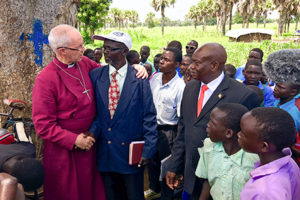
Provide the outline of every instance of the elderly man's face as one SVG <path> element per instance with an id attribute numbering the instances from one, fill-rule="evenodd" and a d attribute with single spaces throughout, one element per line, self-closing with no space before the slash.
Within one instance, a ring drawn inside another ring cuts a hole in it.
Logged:
<path id="1" fill-rule="evenodd" d="M 110 40 L 105 40 L 103 45 L 103 49 L 105 60 L 108 63 L 114 66 L 116 66 L 114 65 L 120 61 L 120 60 L 125 59 L 125 56 L 124 51 L 126 48 L 124 44 Z"/>
<path id="2" fill-rule="evenodd" d="M 190 66 L 191 75 L 193 79 L 198 79 L 196 80 L 204 81 L 206 77 L 210 75 L 211 73 L 211 64 L 212 60 L 208 57 L 209 53 L 205 48 L 201 48 L 203 49 L 200 49 L 195 52 L 194 53 L 192 57 L 192 63 Z"/>
<path id="3" fill-rule="evenodd" d="M 66 53 L 65 58 L 69 63 L 76 63 L 82 60 L 83 53 L 85 50 L 85 48 L 83 44 L 83 40 L 81 35 L 79 32 L 75 31 L 71 31 L 69 36 L 70 36 L 71 43 L 65 47 L 63 48 Z"/>

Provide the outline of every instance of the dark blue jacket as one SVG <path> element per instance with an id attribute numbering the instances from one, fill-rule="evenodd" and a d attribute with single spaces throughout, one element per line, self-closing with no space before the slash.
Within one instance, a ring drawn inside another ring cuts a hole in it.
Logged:
<path id="1" fill-rule="evenodd" d="M 95 69 L 89 73 L 94 89 L 97 107 L 97 111 L 95 119 L 91 126 L 90 131 L 94 134 L 97 141 L 97 162 L 99 171 L 104 172 L 117 172 L 123 174 L 130 174 L 138 172 L 141 169 L 136 166 L 131 166 L 128 164 L 129 152 L 129 142 L 145 140 L 145 143 L 142 156 L 146 158 L 151 158 L 154 154 L 156 150 L 157 134 L 156 112 L 148 79 L 138 79 L 136 76 L 136 71 L 132 66 L 128 65 L 128 69 L 123 88 L 114 117 L 111 120 L 108 108 L 108 91 L 110 86 L 109 71 L 109 65 Z"/>

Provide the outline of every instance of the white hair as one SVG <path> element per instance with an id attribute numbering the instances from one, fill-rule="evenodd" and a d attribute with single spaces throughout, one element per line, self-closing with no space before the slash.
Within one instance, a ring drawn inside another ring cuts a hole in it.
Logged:
<path id="1" fill-rule="evenodd" d="M 51 29 L 51 30 L 48 37 L 50 47 L 51 47 L 54 52 L 56 52 L 57 48 L 62 47 L 68 46 L 71 42 L 70 35 L 68 34 L 72 31 L 77 31 L 79 34 L 79 31 L 75 28 L 72 26 L 65 24 L 61 24 Z"/>

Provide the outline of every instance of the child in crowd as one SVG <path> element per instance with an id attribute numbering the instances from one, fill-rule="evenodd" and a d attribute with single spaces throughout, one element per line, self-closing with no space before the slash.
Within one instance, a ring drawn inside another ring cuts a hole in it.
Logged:
<path id="1" fill-rule="evenodd" d="M 225 64 L 224 68 L 225 74 L 231 78 L 235 79 L 233 78 L 235 78 L 236 70 L 235 66 L 231 64 Z"/>
<path id="2" fill-rule="evenodd" d="M 204 147 L 199 148 L 200 158 L 196 171 L 196 175 L 201 178 L 205 179 L 199 200 L 208 200 L 210 195 L 215 200 L 234 199 L 238 200 L 241 192 L 244 185 L 250 177 L 249 173 L 253 168 L 254 163 L 258 160 L 258 155 L 247 153 L 242 150 L 238 143 L 238 139 L 237 134 L 240 130 L 240 119 L 248 110 L 245 106 L 233 103 L 226 103 L 220 105 L 213 109 L 210 115 L 210 120 L 207 125 L 207 135 L 209 138 L 204 139 Z"/>
<path id="3" fill-rule="evenodd" d="M 103 50 L 101 46 L 100 48 L 96 48 L 94 51 L 95 58 L 95 62 L 100 63 L 98 64 L 102 64 L 101 61 L 100 61 L 103 55 Z"/>
<path id="4" fill-rule="evenodd" d="M 85 56 L 94 61 L 95 61 L 95 59 L 94 50 L 90 49 L 86 49 L 83 54 Z"/>
<path id="5" fill-rule="evenodd" d="M 153 72 L 150 78 L 150 81 L 154 75 L 159 72 L 159 66 L 160 58 L 162 54 L 160 52 L 158 55 L 157 53 L 154 57 L 154 63 L 153 61 L 154 65 L 153 63 L 155 70 L 155 72 Z"/>
<path id="6" fill-rule="evenodd" d="M 140 65 L 144 65 L 145 63 L 149 63 L 151 65 L 152 69 L 152 74 L 155 70 L 155 69 L 153 65 L 148 59 L 150 55 L 150 50 L 149 46 L 145 46 L 145 45 L 141 47 L 140 50 Z"/>
<path id="7" fill-rule="evenodd" d="M 139 64 L 140 63 L 139 54 L 138 52 L 134 50 L 131 50 L 127 53 L 126 58 L 127 60 L 130 65 L 137 64 Z"/>
<path id="8" fill-rule="evenodd" d="M 257 60 L 251 60 L 247 62 L 245 67 L 243 71 L 244 77 L 245 75 L 245 80 L 243 83 L 247 85 L 254 85 L 260 88 L 263 92 L 264 96 L 264 100 L 263 104 L 260 105 L 263 107 L 273 107 L 275 100 L 276 100 L 274 96 L 273 95 L 273 91 L 269 86 L 265 85 L 264 85 L 260 82 L 262 75 L 262 64 Z"/>
<path id="9" fill-rule="evenodd" d="M 294 155 L 297 159 L 298 164 L 300 167 L 300 139 L 299 135 L 300 121 L 300 66 L 299 62 L 300 58 L 300 49 L 294 49 L 292 50 L 287 49 L 275 52 L 269 55 L 268 59 L 264 65 L 264 70 L 269 77 L 276 83 L 274 90 L 274 96 L 279 99 L 275 101 L 274 106 L 282 109 L 286 111 L 291 115 L 294 120 L 296 128 L 297 134 L 297 142 L 292 145 L 292 150 Z"/>
<path id="10" fill-rule="evenodd" d="M 238 134 L 238 142 L 245 151 L 258 154 L 260 161 L 255 164 L 254 169 L 251 173 L 251 178 L 246 184 L 241 193 L 241 200 L 268 199 L 277 200 L 298 200 L 300 196 L 300 172 L 299 168 L 295 162 L 291 157 L 292 153 L 288 147 L 296 140 L 296 131 L 294 122 L 291 116 L 284 110 L 277 108 L 256 108 L 242 116 L 241 122 L 241 130 Z"/>
<path id="11" fill-rule="evenodd" d="M 180 65 L 180 72 L 184 78 L 187 69 L 190 65 L 192 63 L 192 59 L 191 56 L 186 55 L 182 57 L 182 61 Z"/>
<path id="12" fill-rule="evenodd" d="M 151 64 L 147 63 L 145 63 L 144 66 L 148 74 L 148 78 L 150 79 L 152 72 L 152 68 Z"/>

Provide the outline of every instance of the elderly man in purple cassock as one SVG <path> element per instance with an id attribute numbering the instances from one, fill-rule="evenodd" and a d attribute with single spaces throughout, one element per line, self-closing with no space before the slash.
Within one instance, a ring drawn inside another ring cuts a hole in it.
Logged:
<path id="1" fill-rule="evenodd" d="M 45 171 L 44 194 L 44 200 L 100 200 L 105 199 L 105 193 L 102 181 L 101 176 L 96 167 L 95 139 L 87 132 L 94 118 L 96 111 L 93 88 L 89 76 L 90 71 L 100 66 L 95 62 L 83 56 L 84 48 L 82 37 L 78 30 L 71 26 L 67 25 L 58 25 L 51 30 L 49 34 L 49 42 L 51 47 L 55 53 L 55 56 L 50 64 L 37 76 L 33 90 L 32 99 L 33 104 L 32 113 L 35 128 L 40 137 L 44 140 L 43 162 Z M 141 67 L 137 67 L 145 74 L 145 70 Z"/>

